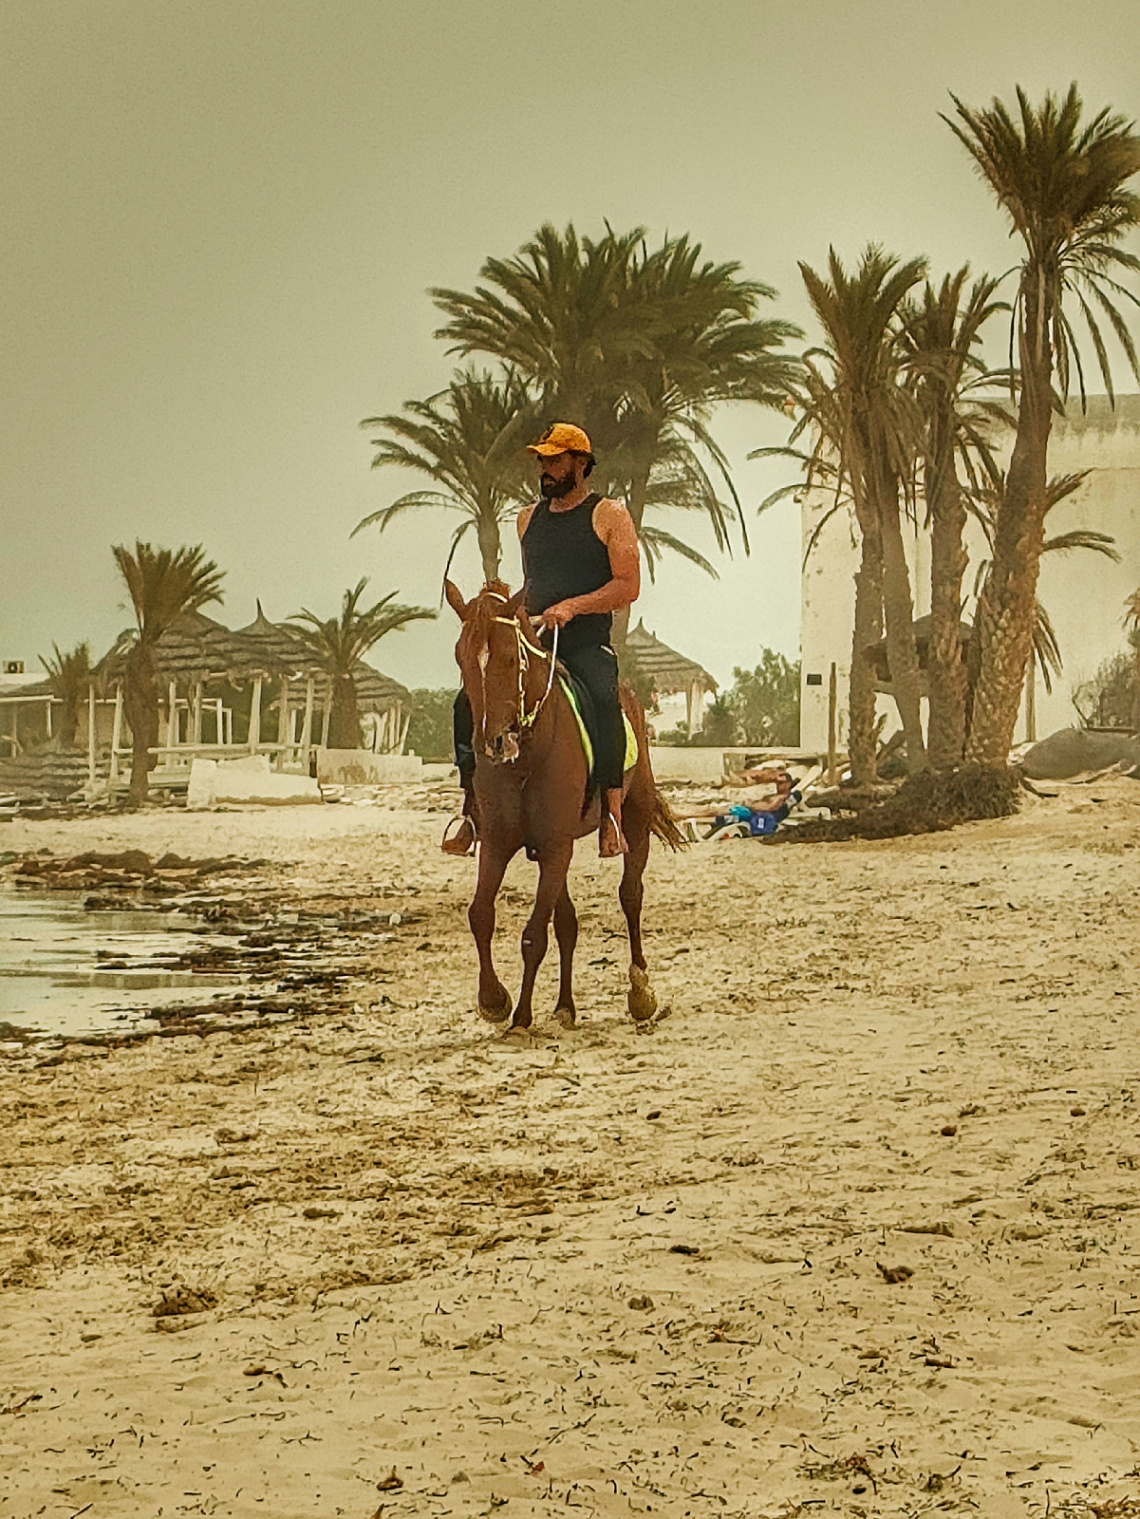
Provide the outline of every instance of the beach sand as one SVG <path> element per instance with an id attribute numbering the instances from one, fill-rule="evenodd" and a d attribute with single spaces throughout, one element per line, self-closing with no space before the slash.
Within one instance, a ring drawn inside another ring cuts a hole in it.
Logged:
<path id="1" fill-rule="evenodd" d="M 353 991 L 355 1010 L 271 1028 L 151 1040 L 118 1050 L 75 1044 L 61 1058 L 13 1049 L 0 1063 L 0 1515 L 124 1516 L 623 1515 L 1108 1515 L 1140 1512 L 1140 1119 L 1137 1112 L 1140 784 L 1120 779 L 1069 787 L 1011 819 L 915 839 L 802 847 L 726 841 L 674 857 L 655 847 L 647 877 L 646 948 L 666 1019 L 642 1034 L 623 1016 L 627 957 L 614 868 L 581 844 L 571 883 L 583 924 L 578 953 L 581 1029 L 567 1034 L 553 1023 L 554 957 L 544 967 L 534 1034 L 504 1036 L 474 1016 L 474 955 L 464 916 L 475 869 L 437 853 L 442 818 L 427 791 L 382 805 L 19 821 L 0 828 L 0 850 L 117 849 L 262 856 L 272 889 L 299 903 L 382 905 L 402 921 Z M 517 936 L 529 906 L 534 867 L 517 862 L 500 899 L 499 970 L 517 986 Z M 198 1311 L 154 1317 L 154 1305 L 181 1288 Z"/>

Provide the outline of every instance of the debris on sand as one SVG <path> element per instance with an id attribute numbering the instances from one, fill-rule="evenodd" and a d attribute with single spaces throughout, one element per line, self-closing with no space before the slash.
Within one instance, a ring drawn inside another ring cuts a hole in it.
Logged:
<path id="1" fill-rule="evenodd" d="M 806 821 L 787 833 L 774 836 L 792 842 L 836 841 L 854 838 L 877 839 L 944 831 L 964 822 L 1008 817 L 1018 810 L 1020 780 L 1014 768 L 968 765 L 952 772 L 923 771 L 906 779 L 892 795 L 867 798 L 853 794 L 848 801 L 837 801 L 838 806 L 851 805 L 854 816 Z"/>
<path id="2" fill-rule="evenodd" d="M 215 1293 L 208 1288 L 194 1289 L 180 1283 L 163 1289 L 157 1303 L 151 1308 L 151 1314 L 155 1319 L 193 1314 L 205 1312 L 217 1306 L 218 1299 Z"/>
<path id="3" fill-rule="evenodd" d="M 26 855 L 12 867 L 14 880 L 21 885 L 31 885 L 43 890 L 82 890 L 108 887 L 120 890 L 143 890 L 150 894 L 167 895 L 184 890 L 211 875 L 249 871 L 265 864 L 265 860 L 245 860 L 235 857 L 192 859 L 168 852 L 155 860 L 142 849 L 128 849 L 116 852 L 85 852 L 74 856 Z"/>
<path id="4" fill-rule="evenodd" d="M 890 1285 L 902 1284 L 914 1275 L 913 1269 L 905 1265 L 898 1265 L 891 1268 L 876 1261 L 877 1268 L 885 1282 Z"/>

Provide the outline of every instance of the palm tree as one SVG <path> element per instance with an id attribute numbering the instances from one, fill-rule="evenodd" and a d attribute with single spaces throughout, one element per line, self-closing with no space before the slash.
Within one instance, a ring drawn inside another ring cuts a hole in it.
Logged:
<path id="1" fill-rule="evenodd" d="M 305 608 L 289 620 L 305 625 L 297 628 L 298 634 L 329 677 L 332 693 L 328 743 L 332 748 L 355 749 L 360 747 L 360 724 L 354 670 L 367 652 L 386 635 L 416 620 L 433 619 L 437 613 L 427 608 L 397 604 L 393 599 L 397 593 L 393 591 L 369 608 L 358 607 L 369 580 L 363 577 L 355 587 L 344 592 L 340 617 L 323 620 Z"/>
<path id="2" fill-rule="evenodd" d="M 1052 691 L 1052 679 L 1062 672 L 1063 661 L 1059 642 L 1048 610 L 1035 595 L 1032 618 L 1026 689 L 1026 702 L 1032 702 L 1033 681 L 1038 670 L 1047 693 Z M 1082 550 L 1101 554 L 1114 562 L 1122 560 L 1113 536 L 1088 528 L 1077 528 L 1042 539 L 1041 555 Z M 981 519 L 992 542 L 993 522 L 1000 513 L 1008 478 L 1001 470 L 994 470 L 991 482 L 978 493 L 983 506 Z M 1089 476 L 1090 469 L 1049 478 L 1046 484 L 1044 517 L 1048 516 L 1059 503 L 1073 495 Z M 993 560 L 984 558 L 978 566 L 975 578 L 977 600 L 974 621 L 975 629 L 985 620 L 987 599 L 993 594 Z M 976 637 L 971 641 L 968 683 L 971 692 L 976 685 L 981 671 L 981 651 Z M 973 700 L 968 698 L 966 706 L 967 737 L 973 710 Z"/>
<path id="3" fill-rule="evenodd" d="M 995 428 L 1011 420 L 997 401 L 976 392 L 1002 378 L 988 371 L 977 349 L 985 323 L 999 310 L 1009 307 L 994 298 L 999 281 L 984 275 L 967 290 L 968 264 L 936 286 L 928 281 L 918 298 L 905 305 L 902 334 L 909 381 L 919 407 L 919 467 L 931 542 L 931 627 L 928 657 L 928 756 L 934 769 L 952 768 L 962 761 L 966 730 L 967 671 L 961 655 L 962 583 L 968 560 L 964 540 L 968 504 L 981 483 L 994 477 L 997 468 L 989 442 Z"/>
<path id="4" fill-rule="evenodd" d="M 579 237 L 572 224 L 562 234 L 546 223 L 514 259 L 488 259 L 474 294 L 442 289 L 431 292 L 449 322 L 437 333 L 461 354 L 486 353 L 523 375 L 539 398 L 543 415 L 573 418 L 588 430 L 600 459 L 598 486 L 624 496 L 649 553 L 672 550 L 709 569 L 708 561 L 664 529 L 650 529 L 644 520 L 647 508 L 676 507 L 704 512 L 712 524 L 718 548 L 728 549 L 730 523 L 743 521 L 724 457 L 709 429 L 710 408 L 719 401 L 736 399 L 780 405 L 798 371 L 793 359 L 778 350 L 787 339 L 801 335 L 790 323 L 754 317 L 759 302 L 775 295 L 769 287 L 739 278 L 739 265 L 701 262 L 701 248 L 684 237 L 668 239 L 650 253 L 641 228 L 619 235 L 611 229 L 598 241 Z M 732 501 L 724 502 L 709 470 L 720 475 Z"/>
<path id="5" fill-rule="evenodd" d="M 1019 377 L 1016 437 L 995 530 L 989 591 L 979 607 L 978 634 L 980 666 L 966 755 L 969 760 L 992 765 L 1006 764 L 1032 641 L 1039 560 L 1044 538 L 1048 447 L 1056 387 L 1065 398 L 1074 372 L 1084 404 L 1084 372 L 1070 313 L 1074 305 L 1083 317 L 1108 394 L 1113 395 L 1112 374 L 1100 321 L 1107 319 L 1138 379 L 1137 351 L 1114 297 L 1138 301 L 1114 276 L 1140 270 L 1140 259 L 1118 245 L 1140 222 L 1140 198 L 1126 187 L 1140 169 L 1140 137 L 1126 119 L 1103 110 L 1082 128 L 1082 102 L 1074 83 L 1061 101 L 1051 93 L 1035 108 L 1019 86 L 1016 117 L 996 98 L 987 109 L 972 109 L 953 96 L 957 119 L 944 118 L 971 156 L 1023 243 L 1010 344 L 1016 342 Z"/>
<path id="6" fill-rule="evenodd" d="M 580 238 L 572 224 L 562 233 L 546 222 L 514 258 L 487 258 L 473 294 L 437 287 L 430 294 L 449 320 L 437 333 L 460 354 L 488 353 L 527 379 L 539 394 L 544 411 L 578 421 L 588 432 L 600 456 L 605 460 L 621 442 L 617 424 L 623 396 L 619 366 L 630 352 L 647 344 L 628 299 L 629 267 L 644 233 L 638 228 L 620 236 L 609 229 L 602 239 Z"/>
<path id="7" fill-rule="evenodd" d="M 414 491 L 361 520 L 352 535 L 375 523 L 382 532 L 393 521 L 408 512 L 428 508 L 457 512 L 463 517 L 452 538 L 452 551 L 472 529 L 478 543 L 485 582 L 498 579 L 501 554 L 501 524 L 514 508 L 528 498 L 529 479 L 522 450 L 528 428 L 534 424 L 534 404 L 523 379 L 508 369 L 502 380 L 470 369 L 458 374 L 446 390 L 424 402 L 406 402 L 402 414 L 368 418 L 361 426 L 384 429 L 391 437 L 372 439 L 377 448 L 372 467 L 394 465 L 426 475 L 438 488 Z"/>
<path id="8" fill-rule="evenodd" d="M 740 264 L 701 262 L 702 248 L 685 235 L 667 240 L 652 254 L 643 247 L 630 260 L 628 297 L 644 342 L 627 350 L 624 357 L 622 429 L 628 476 L 626 495 L 631 514 L 640 530 L 655 471 L 679 453 L 689 454 L 698 466 L 702 455 L 709 459 L 729 491 L 746 547 L 746 528 L 725 458 L 708 428 L 711 407 L 725 401 L 747 401 L 779 409 L 801 375 L 798 361 L 781 350 L 784 343 L 804 336 L 797 326 L 779 319 L 755 317 L 760 302 L 776 297 L 772 287 L 739 278 Z M 703 506 L 713 523 L 719 547 L 728 547 L 728 514 L 709 479 Z"/>
<path id="9" fill-rule="evenodd" d="M 40 657 L 48 676 L 48 682 L 53 696 L 62 702 L 62 711 L 58 734 L 61 749 L 75 748 L 80 709 L 89 695 L 92 672 L 89 644 L 85 640 L 66 653 L 53 642 L 53 657 Z"/>
<path id="10" fill-rule="evenodd" d="M 224 574 L 213 561 L 206 560 L 201 545 L 185 546 L 173 551 L 136 540 L 134 552 L 119 544 L 111 549 L 129 592 L 137 626 L 124 663 L 124 708 L 132 735 L 132 766 L 127 805 L 140 806 L 147 799 L 149 771 L 153 763 L 149 751 L 158 744 L 159 706 L 155 649 L 161 637 L 180 616 L 222 599 L 221 584 Z"/>
<path id="11" fill-rule="evenodd" d="M 911 492 L 916 424 L 913 405 L 902 383 L 903 353 L 899 337 L 899 313 L 906 296 L 926 271 L 921 258 L 902 263 L 870 244 L 853 274 L 847 272 L 834 249 L 830 249 L 827 278 L 803 263 L 799 264 L 808 295 L 828 342 L 805 355 L 805 377 L 800 396 L 801 412 L 791 442 L 810 429 L 814 435 L 812 450 L 803 456 L 809 485 L 829 479 L 839 501 L 850 500 L 861 534 L 861 563 L 856 578 L 855 621 L 850 681 L 849 748 L 853 775 L 860 784 L 875 779 L 875 676 L 866 652 L 882 638 L 884 612 L 892 688 L 906 737 L 908 766 L 913 773 L 925 765 L 912 599 L 901 528 L 901 511 Z"/>

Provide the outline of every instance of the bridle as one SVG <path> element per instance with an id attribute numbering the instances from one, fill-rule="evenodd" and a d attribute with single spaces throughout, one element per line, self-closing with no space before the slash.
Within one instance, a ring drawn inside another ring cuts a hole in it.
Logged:
<path id="1" fill-rule="evenodd" d="M 554 626 L 552 648 L 550 652 L 525 637 L 519 619 L 497 616 L 490 621 L 510 626 L 516 636 L 518 672 L 518 695 L 516 729 L 519 739 L 535 724 L 552 692 L 556 673 L 559 626 Z M 549 662 L 549 671 L 544 692 L 536 704 L 528 710 L 526 704 L 526 679 L 532 654 Z M 480 677 L 483 688 L 482 721 L 484 747 L 486 744 L 486 687 L 485 683 L 486 661 L 480 661 Z M 498 599 L 506 603 L 507 598 L 496 592 L 489 592 Z M 517 754 L 506 758 L 505 763 L 512 763 L 518 758 Z"/>

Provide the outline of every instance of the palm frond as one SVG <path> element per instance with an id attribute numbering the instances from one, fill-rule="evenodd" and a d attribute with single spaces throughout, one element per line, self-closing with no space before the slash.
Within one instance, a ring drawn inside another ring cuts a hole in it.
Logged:
<path id="1" fill-rule="evenodd" d="M 414 621 L 436 618 L 436 611 L 426 608 L 395 603 L 396 592 L 390 592 L 369 608 L 361 608 L 360 603 L 368 583 L 367 577 L 363 577 L 356 586 L 345 591 L 339 617 L 323 619 L 305 607 L 289 619 L 295 626 L 295 632 L 332 678 L 350 675 L 357 662 L 382 638 Z"/>
<path id="2" fill-rule="evenodd" d="M 643 526 L 641 542 L 646 554 L 646 559 L 651 581 L 655 579 L 655 570 L 661 559 L 663 552 L 667 550 L 698 566 L 714 579 L 719 578 L 719 574 L 714 565 L 697 550 L 674 535 L 654 525 Z"/>
<path id="3" fill-rule="evenodd" d="M 1115 545 L 1116 541 L 1112 535 L 1086 529 L 1076 529 L 1046 539 L 1042 545 L 1041 553 L 1056 552 L 1068 552 L 1079 549 L 1089 550 L 1101 554 L 1114 562 L 1121 563 L 1122 556 Z"/>
<path id="4" fill-rule="evenodd" d="M 155 643 L 178 617 L 222 598 L 221 585 L 224 575 L 214 562 L 206 559 L 201 545 L 183 546 L 176 550 L 154 547 L 148 542 L 137 540 L 133 551 L 122 545 L 113 546 L 112 553 L 128 589 L 141 641 Z"/>

